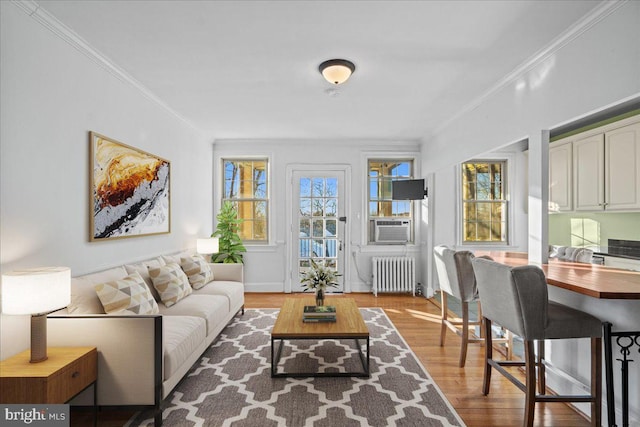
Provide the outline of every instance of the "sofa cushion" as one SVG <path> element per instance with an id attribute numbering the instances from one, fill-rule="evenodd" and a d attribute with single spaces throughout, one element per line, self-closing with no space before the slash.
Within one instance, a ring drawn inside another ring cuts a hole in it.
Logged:
<path id="1" fill-rule="evenodd" d="M 107 314 L 123 314 L 142 315 L 155 314 L 159 313 L 157 304 L 139 273 L 135 272 L 122 279 L 98 284 L 95 285 L 95 289 L 104 309 Z"/>
<path id="2" fill-rule="evenodd" d="M 226 297 L 219 295 L 192 295 L 185 298 L 177 304 L 168 307 L 160 306 L 159 311 L 164 316 L 196 316 L 205 320 L 207 328 L 207 336 L 214 332 L 220 330 L 220 325 L 225 324 L 226 317 L 229 312 L 228 305 Z"/>
<path id="3" fill-rule="evenodd" d="M 125 278 L 128 274 L 124 267 L 120 266 L 99 272 L 77 277 L 71 278 L 71 296 L 70 303 L 67 309 L 70 314 L 105 314 L 103 307 L 94 288 L 96 284 Z"/>
<path id="4" fill-rule="evenodd" d="M 164 367 L 164 376 L 163 380 L 170 378 L 193 354 L 206 338 L 206 327 L 205 320 L 201 318 L 190 316 L 163 316 L 163 323 Z"/>
<path id="5" fill-rule="evenodd" d="M 148 271 L 149 268 L 160 267 L 166 264 L 164 262 L 161 258 L 155 258 L 157 259 L 149 260 L 133 264 L 128 264 L 124 266 L 128 274 L 136 272 L 140 274 L 153 296 L 156 301 L 162 301 L 157 291 L 154 286 Z"/>
<path id="6" fill-rule="evenodd" d="M 234 281 L 220 281 L 216 280 L 209 283 L 205 286 L 197 290 L 194 290 L 194 294 L 201 295 L 218 295 L 225 296 L 228 302 L 228 310 L 234 310 L 244 304 L 244 287 L 243 283 Z"/>
<path id="7" fill-rule="evenodd" d="M 163 266 L 149 268 L 149 272 L 153 285 L 158 292 L 162 301 L 165 306 L 169 307 L 175 304 L 182 299 L 192 293 L 192 289 L 190 285 L 187 277 L 178 264 L 174 263 L 170 263 Z"/>
<path id="8" fill-rule="evenodd" d="M 190 257 L 182 257 L 179 264 L 187 276 L 190 283 L 193 289 L 200 289 L 215 278 L 209 265 L 201 255 L 195 255 Z"/>

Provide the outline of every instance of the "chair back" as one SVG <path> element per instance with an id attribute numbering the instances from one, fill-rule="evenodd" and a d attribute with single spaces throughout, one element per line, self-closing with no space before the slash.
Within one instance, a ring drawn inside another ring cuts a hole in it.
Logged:
<path id="1" fill-rule="evenodd" d="M 545 329 L 547 325 L 548 307 L 548 293 L 546 279 L 543 272 L 539 267 L 531 265 L 512 267 L 489 260 L 480 258 L 473 258 L 472 264 L 476 277 L 480 299 L 482 306 L 483 316 L 495 322 L 526 340 L 543 339 L 545 335 Z"/>
<path id="2" fill-rule="evenodd" d="M 474 256 L 472 252 L 468 251 L 455 251 L 443 245 L 439 245 L 434 248 L 434 254 L 436 269 L 441 290 L 459 299 L 463 302 L 469 302 L 474 300 L 477 296 L 476 281 L 471 261 Z"/>

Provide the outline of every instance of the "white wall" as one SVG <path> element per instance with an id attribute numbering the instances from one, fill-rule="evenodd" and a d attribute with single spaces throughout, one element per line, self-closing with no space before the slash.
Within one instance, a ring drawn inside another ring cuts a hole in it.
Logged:
<path id="1" fill-rule="evenodd" d="M 243 156 L 268 157 L 270 162 L 270 197 L 271 241 L 269 245 L 259 245 L 247 246 L 244 269 L 246 290 L 261 292 L 282 292 L 288 276 L 287 259 L 289 254 L 290 226 L 287 222 L 287 201 L 291 193 L 291 183 L 287 181 L 287 167 L 295 164 L 336 165 L 347 167 L 351 173 L 350 187 L 346 189 L 350 211 L 346 213 L 348 240 L 344 245 L 346 260 L 345 282 L 351 291 L 371 291 L 371 257 L 382 254 L 397 255 L 408 253 L 418 256 L 422 246 L 422 238 L 418 227 L 417 245 L 397 246 L 381 246 L 367 245 L 365 224 L 367 216 L 367 157 L 403 156 L 415 157 L 419 175 L 420 154 L 418 143 L 409 141 L 281 141 L 263 140 L 257 141 L 221 140 L 214 143 L 214 190 L 216 195 L 222 194 L 222 173 L 220 169 L 221 159 Z M 354 262 L 354 251 L 362 279 L 358 277 Z M 427 271 L 418 263 L 418 278 Z M 219 195 L 214 201 L 215 210 L 219 209 L 220 199 Z M 425 279 L 417 279 L 423 283 Z"/>
<path id="2" fill-rule="evenodd" d="M 2 273 L 15 269 L 55 265 L 69 266 L 73 276 L 194 246 L 196 237 L 209 236 L 212 230 L 211 144 L 189 125 L 127 82 L 111 73 L 36 21 L 12 3 L 0 2 L 1 12 L 0 103 L 0 162 L 0 260 Z M 89 239 L 89 130 L 98 132 L 171 161 L 171 234 L 90 243 Z M 29 347 L 28 317 L 22 316 L 1 316 L 0 321 L 0 360 Z"/>
<path id="3" fill-rule="evenodd" d="M 510 79 L 463 112 L 430 138 L 423 142 L 423 173 L 434 173 L 436 185 L 433 195 L 436 208 L 432 225 L 434 232 L 434 243 L 455 244 L 451 215 L 457 208 L 450 189 L 453 184 L 452 165 L 531 135 L 538 139 L 542 130 L 549 129 L 640 95 L 640 2 L 631 1 L 607 4 L 613 7 L 601 16 L 576 30 L 532 66 Z M 549 297 L 589 312 L 604 320 L 613 321 L 614 330 L 637 329 L 640 324 L 640 301 L 603 301 L 553 289 Z M 588 352 L 572 350 L 572 343 L 558 342 L 549 347 L 550 361 L 563 370 L 581 380 L 588 378 Z M 640 418 L 640 368 L 632 363 L 630 375 L 632 420 L 638 423 Z M 551 378 L 549 382 L 561 393 L 571 387 L 560 378 Z M 528 234 L 527 221 L 517 224 L 518 233 Z M 524 166 L 520 171 L 523 183 L 528 181 Z M 616 388 L 619 410 L 620 389 Z M 537 190 L 530 181 L 528 189 Z"/>

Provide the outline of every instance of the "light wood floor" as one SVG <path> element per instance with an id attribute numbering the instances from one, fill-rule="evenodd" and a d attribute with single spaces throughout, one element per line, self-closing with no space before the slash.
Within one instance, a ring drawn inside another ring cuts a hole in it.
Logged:
<path id="1" fill-rule="evenodd" d="M 468 427 L 517 426 L 522 425 L 524 402 L 524 394 L 496 372 L 492 377 L 491 389 L 488 397 L 481 394 L 483 371 L 482 363 L 483 349 L 479 344 L 470 344 L 465 368 L 459 368 L 458 363 L 460 339 L 451 332 L 447 334 L 445 347 L 439 347 L 439 335 L 440 331 L 439 316 L 440 310 L 436 303 L 424 298 L 401 295 L 381 295 L 376 297 L 371 294 L 355 293 L 344 296 L 355 299 L 359 307 L 382 307 L 386 313 Z M 567 405 L 560 403 L 540 403 L 536 405 L 535 427 L 564 427 L 589 426 L 589 422 Z M 284 298 L 293 296 L 279 293 L 246 293 L 245 298 L 245 308 L 280 308 Z M 125 412 L 100 411 L 98 426 L 105 427 L 122 426 L 132 413 Z M 84 413 L 72 413 L 71 426 L 84 426 L 89 419 Z M 340 296 L 331 295 L 327 298 L 335 298 Z"/>

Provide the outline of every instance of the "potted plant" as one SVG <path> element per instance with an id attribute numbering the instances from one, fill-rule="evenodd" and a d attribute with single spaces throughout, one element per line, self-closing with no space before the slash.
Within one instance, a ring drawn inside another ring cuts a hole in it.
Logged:
<path id="1" fill-rule="evenodd" d="M 243 220 L 238 218 L 236 210 L 231 202 L 227 200 L 223 204 L 218 215 L 216 217 L 218 222 L 216 230 L 211 237 L 218 237 L 219 241 L 219 252 L 212 255 L 211 262 L 216 263 L 243 263 L 243 257 L 242 252 L 247 252 L 238 233 L 239 227 Z"/>
<path id="2" fill-rule="evenodd" d="M 330 287 L 338 287 L 337 277 L 342 276 L 333 269 L 319 264 L 312 259 L 310 259 L 311 266 L 304 275 L 301 281 L 303 285 L 303 291 L 308 291 L 313 290 L 316 294 L 316 306 L 323 306 L 326 289 Z"/>

